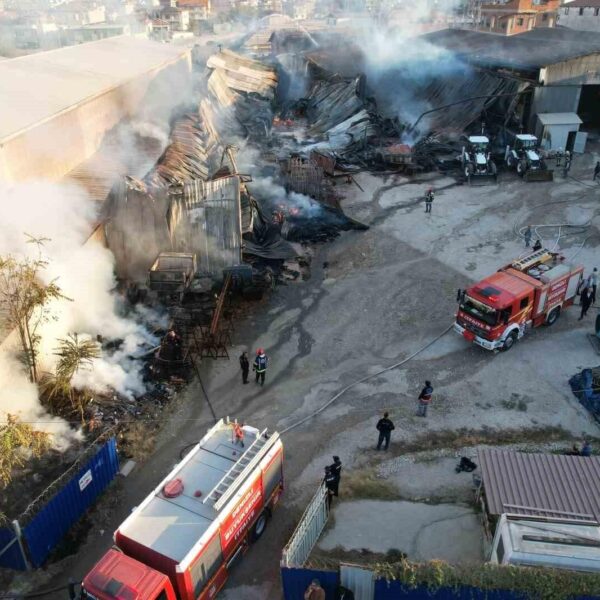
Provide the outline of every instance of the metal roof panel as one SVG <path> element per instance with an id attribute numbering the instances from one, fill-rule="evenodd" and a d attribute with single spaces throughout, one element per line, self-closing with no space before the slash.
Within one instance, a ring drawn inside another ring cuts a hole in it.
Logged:
<path id="1" fill-rule="evenodd" d="M 482 449 L 478 453 L 486 499 L 489 512 L 495 515 L 509 513 L 600 522 L 600 457 L 587 457 L 533 453 L 523 453 L 508 451 Z"/>

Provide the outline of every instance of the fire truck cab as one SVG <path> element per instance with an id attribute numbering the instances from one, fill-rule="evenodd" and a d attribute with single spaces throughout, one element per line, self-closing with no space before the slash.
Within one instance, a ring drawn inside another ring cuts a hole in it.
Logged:
<path id="1" fill-rule="evenodd" d="M 561 254 L 542 249 L 503 267 L 497 272 L 465 290 L 459 290 L 459 305 L 454 329 L 466 339 L 488 350 L 509 350 L 530 328 L 542 325 L 552 325 L 558 319 L 563 308 L 573 303 L 583 274 L 583 267 L 568 264 Z"/>
<path id="2" fill-rule="evenodd" d="M 227 421 L 220 420 L 118 528 L 114 536 L 116 547 L 108 551 L 83 580 L 81 598 L 95 600 L 206 600 L 214 598 L 227 579 L 229 572 L 253 542 L 261 536 L 283 489 L 283 447 L 278 434 Z"/>

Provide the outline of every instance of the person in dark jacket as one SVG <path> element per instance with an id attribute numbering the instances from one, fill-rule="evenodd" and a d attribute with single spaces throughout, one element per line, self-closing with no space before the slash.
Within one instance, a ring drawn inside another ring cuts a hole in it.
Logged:
<path id="1" fill-rule="evenodd" d="M 268 358 L 262 348 L 259 348 L 257 351 L 256 356 L 253 367 L 255 371 L 256 375 L 256 383 L 261 382 L 261 386 L 264 385 L 266 371 L 268 363 Z"/>
<path id="2" fill-rule="evenodd" d="M 538 238 L 535 242 L 533 247 L 533 251 L 538 251 L 542 249 L 542 244 L 540 239 Z"/>
<path id="3" fill-rule="evenodd" d="M 426 207 L 425 212 L 427 213 L 431 213 L 432 209 L 432 204 L 435 196 L 434 193 L 433 188 L 429 188 L 429 189 L 426 194 L 425 199 L 425 203 Z"/>
<path id="4" fill-rule="evenodd" d="M 591 299 L 590 290 L 588 287 L 584 287 L 581 292 L 580 298 L 581 312 L 580 316 L 578 320 L 582 320 L 585 316 L 590 307 L 591 303 Z"/>
<path id="5" fill-rule="evenodd" d="M 581 456 L 588 457 L 590 457 L 592 453 L 592 449 L 591 445 L 588 440 L 584 440 L 581 450 Z"/>
<path id="6" fill-rule="evenodd" d="M 338 496 L 339 487 L 339 483 L 341 479 L 342 463 L 339 456 L 333 456 L 333 463 L 329 466 L 330 472 L 334 475 L 335 479 L 335 483 L 332 487 L 333 491 L 333 495 Z"/>
<path id="7" fill-rule="evenodd" d="M 379 432 L 378 444 L 377 445 L 377 450 L 381 449 L 382 443 L 384 446 L 384 450 L 388 450 L 389 445 L 391 436 L 391 432 L 395 429 L 393 422 L 388 418 L 390 413 L 385 412 L 382 418 L 377 422 L 376 428 Z"/>
<path id="8" fill-rule="evenodd" d="M 432 398 L 433 388 L 430 381 L 426 381 L 425 385 L 420 394 L 418 398 L 418 403 L 417 416 L 427 417 L 427 410 Z"/>
<path id="9" fill-rule="evenodd" d="M 330 466 L 326 466 L 325 469 L 324 483 L 327 490 L 327 503 L 328 509 L 330 509 L 333 496 L 338 496 L 338 491 L 339 481 Z"/>
<path id="10" fill-rule="evenodd" d="M 596 179 L 600 174 L 600 161 L 598 161 L 595 166 L 593 174 L 593 181 L 597 180 Z"/>
<path id="11" fill-rule="evenodd" d="M 248 384 L 249 362 L 247 352 L 244 351 L 239 358 L 240 365 L 242 372 L 242 378 L 243 384 Z"/>

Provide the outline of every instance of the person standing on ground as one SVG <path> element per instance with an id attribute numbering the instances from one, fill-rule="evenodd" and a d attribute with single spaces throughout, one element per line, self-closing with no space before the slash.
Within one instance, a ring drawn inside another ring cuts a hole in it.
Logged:
<path id="1" fill-rule="evenodd" d="M 336 475 L 333 471 L 330 466 L 325 466 L 325 472 L 324 481 L 327 492 L 327 504 L 328 510 L 330 509 L 333 496 L 338 496 L 338 491 L 339 481 Z"/>
<path id="2" fill-rule="evenodd" d="M 589 283 L 590 295 L 590 306 L 595 304 L 598 279 L 598 269 L 594 268 L 588 279 L 589 279 Z"/>
<path id="3" fill-rule="evenodd" d="M 427 417 L 427 410 L 432 398 L 433 388 L 430 382 L 426 380 L 425 385 L 420 394 L 418 398 L 418 405 L 417 416 Z"/>
<path id="4" fill-rule="evenodd" d="M 265 376 L 268 363 L 268 358 L 262 348 L 259 348 L 257 351 L 255 360 L 254 361 L 254 368 L 256 375 L 256 383 L 261 382 L 261 386 L 264 386 Z"/>
<path id="5" fill-rule="evenodd" d="M 590 307 L 591 301 L 590 289 L 587 286 L 582 289 L 580 297 L 581 312 L 580 316 L 578 320 L 582 320 L 585 316 Z"/>
<path id="6" fill-rule="evenodd" d="M 341 479 L 342 463 L 339 456 L 333 456 L 333 463 L 329 467 L 330 470 L 336 479 L 332 488 L 333 490 L 333 495 L 337 497 L 339 490 L 339 484 Z"/>
<path id="7" fill-rule="evenodd" d="M 304 600 L 326 600 L 326 595 L 324 589 L 322 588 L 318 579 L 314 579 L 309 586 L 305 592 L 304 596 Z"/>
<path id="8" fill-rule="evenodd" d="M 242 371 L 242 378 L 243 384 L 248 384 L 249 364 L 248 356 L 246 350 L 239 357 L 240 366 Z"/>
<path id="9" fill-rule="evenodd" d="M 532 232 L 531 225 L 528 225 L 526 229 L 524 234 L 525 246 L 529 247 L 531 242 L 532 236 Z"/>
<path id="10" fill-rule="evenodd" d="M 425 202 L 426 206 L 425 211 L 427 213 L 431 213 L 432 211 L 432 205 L 434 198 L 434 193 L 433 188 L 429 188 L 429 189 L 426 194 L 425 198 Z"/>
<path id="11" fill-rule="evenodd" d="M 384 446 L 384 450 L 388 450 L 389 445 L 391 436 L 391 432 L 395 429 L 393 422 L 389 418 L 389 413 L 384 411 L 383 417 L 377 422 L 376 428 L 379 432 L 378 444 L 376 449 L 380 450 L 383 443 Z"/>
<path id="12" fill-rule="evenodd" d="M 595 181 L 600 174 L 600 161 L 597 161 L 597 162 L 594 169 L 593 176 L 593 181 Z"/>
<path id="13" fill-rule="evenodd" d="M 581 450 L 580 455 L 586 457 L 590 457 L 592 453 L 592 449 L 591 445 L 588 440 L 584 440 Z"/>

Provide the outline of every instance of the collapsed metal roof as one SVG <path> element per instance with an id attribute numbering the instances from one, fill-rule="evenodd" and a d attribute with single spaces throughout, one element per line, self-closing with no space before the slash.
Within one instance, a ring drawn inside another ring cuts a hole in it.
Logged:
<path id="1" fill-rule="evenodd" d="M 274 69 L 260 62 L 248 58 L 227 49 L 210 56 L 207 62 L 208 67 L 216 70 L 226 86 L 232 90 L 248 93 L 255 93 L 269 100 L 274 99 L 277 82 L 277 75 Z"/>
<path id="2" fill-rule="evenodd" d="M 425 34 L 421 38 L 435 45 L 451 51 L 472 63 L 491 67 L 535 70 L 564 61 L 592 54 L 600 53 L 600 34 L 559 27 L 535 29 L 520 34 L 509 36 L 459 29 L 447 29 Z"/>
<path id="3" fill-rule="evenodd" d="M 519 452 L 483 449 L 478 452 L 486 501 L 490 515 L 499 515 L 507 513 L 589 521 L 600 523 L 600 457 L 588 457 Z"/>

